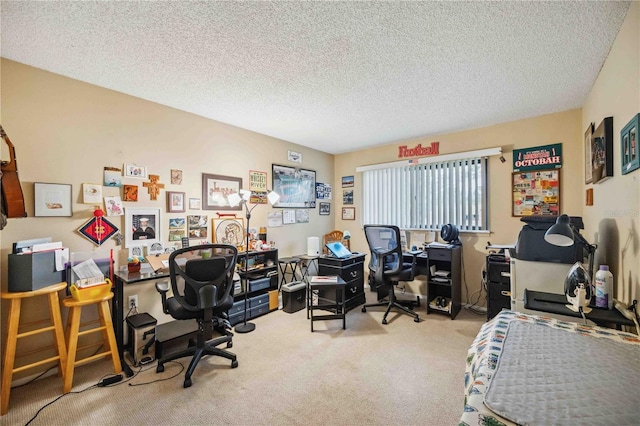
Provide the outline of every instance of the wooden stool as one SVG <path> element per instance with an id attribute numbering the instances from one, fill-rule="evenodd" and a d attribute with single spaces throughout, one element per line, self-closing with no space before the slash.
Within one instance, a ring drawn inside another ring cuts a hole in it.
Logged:
<path id="1" fill-rule="evenodd" d="M 8 322 L 8 332 L 2 376 L 1 401 L 1 415 L 8 413 L 11 386 L 13 374 L 24 370 L 58 360 L 59 373 L 64 374 L 67 362 L 67 358 L 58 292 L 68 287 L 66 281 L 36 290 L 24 292 L 9 292 L 0 294 L 0 298 L 10 300 L 10 306 Z M 47 331 L 54 331 L 58 355 L 40 361 L 14 368 L 17 343 L 19 338 L 35 335 Z M 22 299 L 34 297 L 48 295 L 50 316 L 52 321 L 52 325 L 24 332 L 18 334 Z"/>
<path id="2" fill-rule="evenodd" d="M 115 373 L 117 374 L 122 372 L 122 368 L 115 336 L 109 305 L 109 300 L 113 298 L 113 293 L 109 292 L 107 295 L 91 299 L 79 301 L 72 298 L 66 298 L 62 300 L 62 304 L 69 309 L 69 314 L 65 331 L 65 335 L 68 349 L 66 369 L 64 375 L 64 386 L 63 390 L 66 394 L 71 391 L 75 366 L 83 365 L 100 358 L 111 356 Z M 87 335 L 96 332 L 101 332 L 103 337 L 103 343 L 106 349 L 105 351 L 76 361 L 78 346 L 78 340 L 80 336 Z M 99 316 L 100 326 L 82 331 L 79 330 L 80 326 L 80 321 L 82 308 L 89 305 L 97 305 Z"/>

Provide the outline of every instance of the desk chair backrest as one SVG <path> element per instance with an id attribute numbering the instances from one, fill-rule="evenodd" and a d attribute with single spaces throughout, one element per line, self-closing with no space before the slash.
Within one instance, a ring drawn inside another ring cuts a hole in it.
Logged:
<path id="1" fill-rule="evenodd" d="M 169 268 L 173 295 L 183 308 L 189 311 L 198 311 L 214 308 L 221 310 L 230 308 L 233 302 L 232 294 L 233 290 L 233 274 L 237 259 L 237 248 L 231 245 L 219 244 L 209 244 L 179 249 L 170 254 L 169 261 Z"/>
<path id="2" fill-rule="evenodd" d="M 375 280 L 379 283 L 387 280 L 392 276 L 399 274 L 407 267 L 402 263 L 403 255 L 400 236 L 400 229 L 394 225 L 364 225 L 364 229 L 365 235 L 371 254 L 369 265 L 370 271 L 374 274 Z"/>

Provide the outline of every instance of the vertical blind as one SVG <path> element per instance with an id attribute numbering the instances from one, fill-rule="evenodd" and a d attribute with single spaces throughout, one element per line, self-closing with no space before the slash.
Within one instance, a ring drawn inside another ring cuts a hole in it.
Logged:
<path id="1" fill-rule="evenodd" d="M 457 225 L 460 230 L 487 230 L 487 158 L 470 158 L 434 163 L 376 169 L 363 171 L 363 224 L 393 224 L 406 229 L 440 230 L 443 226 L 450 223 Z"/>

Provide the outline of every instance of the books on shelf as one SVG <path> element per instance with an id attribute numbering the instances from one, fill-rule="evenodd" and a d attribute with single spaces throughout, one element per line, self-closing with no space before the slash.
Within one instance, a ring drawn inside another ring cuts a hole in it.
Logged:
<path id="1" fill-rule="evenodd" d="M 338 281 L 338 276 L 313 276 L 309 278 L 311 278 L 311 282 L 314 283 L 337 283 Z"/>

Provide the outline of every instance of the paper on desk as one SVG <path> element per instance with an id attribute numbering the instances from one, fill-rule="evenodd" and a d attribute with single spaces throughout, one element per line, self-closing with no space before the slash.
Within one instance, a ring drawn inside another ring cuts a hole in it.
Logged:
<path id="1" fill-rule="evenodd" d="M 63 271 L 65 268 L 69 260 L 69 248 L 61 248 L 63 249 L 59 249 L 55 250 L 54 254 L 55 262 L 55 271 Z"/>
<path id="2" fill-rule="evenodd" d="M 73 271 L 79 279 L 86 279 L 98 277 L 104 277 L 102 272 L 97 265 L 94 260 L 90 258 L 76 265 L 72 266 Z"/>

